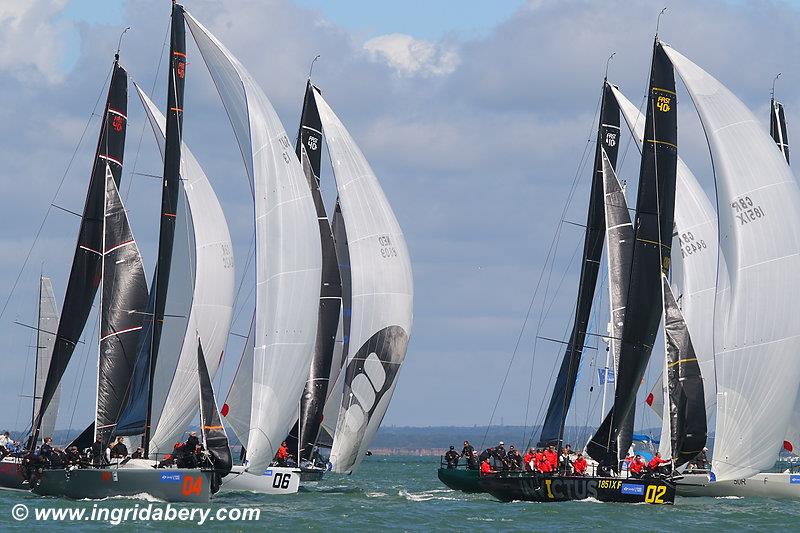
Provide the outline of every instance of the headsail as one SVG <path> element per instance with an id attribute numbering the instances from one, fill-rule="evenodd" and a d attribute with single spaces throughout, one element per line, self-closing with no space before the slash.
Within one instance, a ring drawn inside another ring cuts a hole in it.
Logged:
<path id="1" fill-rule="evenodd" d="M 118 187 L 121 180 L 127 119 L 127 72 L 115 60 L 97 148 L 70 273 L 47 377 L 41 396 L 41 409 L 34 424 L 34 443 L 37 439 L 42 418 L 54 396 L 85 325 L 93 304 L 102 274 L 103 221 L 106 171 L 109 167 Z"/>
<path id="2" fill-rule="evenodd" d="M 214 466 L 215 472 L 219 477 L 223 477 L 231 471 L 232 465 L 232 458 L 227 436 L 221 421 L 216 402 L 213 387 L 200 340 L 196 339 L 197 352 L 196 357 L 196 366 L 198 375 L 196 379 L 199 384 L 199 395 L 200 417 L 204 448 L 209 453 Z"/>
<path id="3" fill-rule="evenodd" d="M 322 248 L 322 268 L 317 333 L 310 373 L 300 401 L 300 417 L 287 438 L 288 448 L 299 451 L 298 459 L 310 459 L 323 417 L 323 410 L 331 383 L 330 378 L 334 354 L 336 336 L 341 308 L 342 288 L 332 230 L 320 190 L 320 175 L 322 148 L 322 126 L 313 93 L 313 87 L 309 79 L 307 83 L 295 153 L 300 158 L 315 205 Z"/>
<path id="4" fill-rule="evenodd" d="M 278 446 L 297 418 L 297 404 L 308 376 L 316 335 L 321 273 L 321 247 L 314 203 L 301 166 L 292 149 L 281 122 L 263 91 L 244 67 L 205 27 L 187 12 L 186 19 L 226 109 L 239 145 L 255 199 L 256 242 L 256 294 L 252 402 L 248 447 L 249 469 L 261 473 L 271 460 Z"/>
<path id="5" fill-rule="evenodd" d="M 627 309 L 620 350 L 619 373 L 617 377 L 614 406 L 587 446 L 590 455 L 600 462 L 616 467 L 618 458 L 627 452 L 626 443 L 616 441 L 633 405 L 656 338 L 662 310 L 660 283 L 660 273 L 669 269 L 675 194 L 675 175 L 677 152 L 677 104 L 673 70 L 661 43 L 657 41 L 654 46 L 648 95 L 644 148 L 640 171 L 635 228 L 635 238 L 628 293 Z"/>
<path id="6" fill-rule="evenodd" d="M 255 318 L 252 318 L 251 323 L 237 370 L 221 411 L 222 415 L 245 449 L 247 448 L 250 425 L 250 418 L 252 409 L 254 364 L 254 330 Z"/>
<path id="7" fill-rule="evenodd" d="M 666 276 L 662 273 L 662 283 L 664 298 L 664 324 L 666 351 L 666 366 L 668 378 L 670 431 L 671 449 L 674 468 L 680 467 L 696 457 L 706 445 L 707 435 L 707 424 L 705 414 L 703 380 L 687 325 L 677 304 Z"/>
<path id="8" fill-rule="evenodd" d="M 181 185 L 185 195 L 189 215 L 183 222 L 184 227 L 176 228 L 176 240 L 186 238 L 193 244 L 192 253 L 188 254 L 189 262 L 184 266 L 187 257 L 174 257 L 193 283 L 191 303 L 177 366 L 165 370 L 172 379 L 160 405 L 164 406 L 150 441 L 151 451 L 162 452 L 168 450 L 184 431 L 196 413 L 198 401 L 196 384 L 197 374 L 196 360 L 198 336 L 203 339 L 209 373 L 213 378 L 221 360 L 231 322 L 234 294 L 234 259 L 231 240 L 225 216 L 208 179 L 193 154 L 184 143 L 182 148 Z M 139 87 L 135 86 L 146 111 L 163 156 L 165 139 L 165 117 Z M 176 243 L 176 247 L 185 243 Z"/>
<path id="9" fill-rule="evenodd" d="M 385 413 L 396 385 L 396 377 L 406 353 L 412 322 L 413 285 L 410 260 L 402 231 L 373 171 L 349 133 L 319 92 L 314 91 L 337 184 L 342 215 L 346 227 L 352 278 L 352 311 L 342 404 L 330 457 L 334 472 L 351 472 L 358 467 Z"/>
<path id="10" fill-rule="evenodd" d="M 584 238 L 584 245 L 576 309 L 571 334 L 554 387 L 540 436 L 538 446 L 560 445 L 563 437 L 564 426 L 571 402 L 583 351 L 600 265 L 605 233 L 602 154 L 604 149 L 612 166 L 616 164 L 619 135 L 619 109 L 611 93 L 609 84 L 604 80 L 602 101 L 600 111 L 594 164 L 588 212 Z"/>
<path id="11" fill-rule="evenodd" d="M 57 304 L 50 278 L 40 276 L 36 355 L 33 403 L 32 428 L 35 423 L 41 403 L 42 394 L 46 380 L 55 342 L 59 319 Z M 40 440 L 46 436 L 52 436 L 54 430 L 60 402 L 61 385 L 59 385 L 41 421 Z"/>
<path id="12" fill-rule="evenodd" d="M 795 317 L 800 294 L 797 273 L 800 269 L 800 226 L 786 222 L 800 219 L 800 190 L 783 156 L 749 109 L 716 79 L 672 48 L 663 47 L 685 84 L 699 113 L 709 143 L 716 178 L 719 218 L 720 250 L 724 257 L 730 281 L 727 314 L 717 314 L 715 341 L 715 367 L 718 400 L 713 467 L 717 480 L 746 478 L 773 466 L 794 406 L 800 380 L 800 335 Z"/>
<path id="13" fill-rule="evenodd" d="M 141 257 L 109 164 L 107 163 L 104 222 L 103 226 L 104 238 L 102 249 L 102 287 L 100 305 L 99 351 L 95 427 L 95 438 L 102 437 L 105 444 L 110 441 L 123 404 L 136 360 L 136 350 L 148 300 L 148 291 Z"/>

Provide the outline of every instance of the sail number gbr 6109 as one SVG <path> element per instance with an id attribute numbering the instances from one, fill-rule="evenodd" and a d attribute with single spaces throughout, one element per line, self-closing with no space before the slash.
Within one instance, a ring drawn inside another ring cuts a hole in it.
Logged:
<path id="1" fill-rule="evenodd" d="M 380 253 L 382 258 L 386 259 L 399 256 L 396 249 L 391 240 L 391 238 L 388 234 L 384 234 L 377 237 L 380 249 Z"/>

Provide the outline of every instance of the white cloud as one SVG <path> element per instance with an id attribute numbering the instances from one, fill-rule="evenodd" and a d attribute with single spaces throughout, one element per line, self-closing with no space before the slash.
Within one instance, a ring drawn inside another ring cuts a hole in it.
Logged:
<path id="1" fill-rule="evenodd" d="M 384 62 L 394 69 L 399 76 L 438 76 L 452 73 L 458 65 L 460 61 L 458 54 L 452 49 L 441 44 L 416 39 L 409 35 L 396 33 L 376 37 L 365 42 L 364 47 L 371 59 Z"/>
<path id="2" fill-rule="evenodd" d="M 59 63 L 65 43 L 65 35 L 66 23 L 53 21 L 53 16 L 61 11 L 66 6 L 66 0 L 18 0 L 13 2 L 6 0 L 0 8 L 0 70 L 9 70 L 19 79 L 25 81 L 42 77 L 51 83 L 60 81 L 63 77 Z"/>

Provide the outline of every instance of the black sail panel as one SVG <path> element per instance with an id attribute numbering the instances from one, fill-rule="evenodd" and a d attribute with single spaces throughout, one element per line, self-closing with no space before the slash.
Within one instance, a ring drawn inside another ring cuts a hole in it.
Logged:
<path id="1" fill-rule="evenodd" d="M 666 276 L 661 275 L 664 294 L 665 337 L 666 341 L 667 370 L 672 456 L 675 468 L 687 463 L 700 453 L 707 442 L 707 425 L 703 382 L 697 358 L 686 323 L 675 299 Z"/>
<path id="2" fill-rule="evenodd" d="M 200 401 L 201 423 L 204 445 L 210 456 L 216 473 L 222 478 L 232 470 L 232 458 L 228 439 L 222 423 L 216 402 L 211 379 L 209 375 L 205 358 L 203 354 L 201 342 L 198 341 L 198 372 L 200 392 Z"/>
<path id="3" fill-rule="evenodd" d="M 308 379 L 300 400 L 300 417 L 287 438 L 288 449 L 299 450 L 299 459 L 310 459 L 322 422 L 322 415 L 330 384 L 329 380 L 341 306 L 342 288 L 332 230 L 328 219 L 320 189 L 320 174 L 322 145 L 321 122 L 313 93 L 314 89 L 309 80 L 307 84 L 296 150 L 302 164 L 315 205 L 322 247 L 322 267 L 318 322 L 314 352 Z"/>
<path id="4" fill-rule="evenodd" d="M 148 291 L 141 257 L 115 182 L 109 168 L 106 180 L 105 234 L 103 250 L 103 269 L 101 305 L 98 374 L 97 381 L 96 436 L 102 436 L 105 443 L 110 440 L 124 401 L 133 372 L 138 342 L 148 301 Z"/>
<path id="5" fill-rule="evenodd" d="M 341 282 L 341 315 L 343 335 L 343 352 L 341 358 L 342 365 L 344 365 L 348 358 L 351 317 L 352 313 L 352 292 L 351 271 L 349 249 L 346 230 L 339 201 L 337 197 L 331 224 L 334 238 L 335 250 Z"/>
<path id="6" fill-rule="evenodd" d="M 564 425 L 572 398 L 583 349 L 595 291 L 603 247 L 605 232 L 602 155 L 604 149 L 612 166 L 616 164 L 620 126 L 619 108 L 608 83 L 604 82 L 593 175 L 585 234 L 578 297 L 572 331 L 555 384 L 539 440 L 538 446 L 558 445 L 563 437 Z"/>
<path id="7" fill-rule="evenodd" d="M 771 100 L 770 127 L 770 133 L 773 139 L 776 143 L 786 159 L 787 163 L 790 163 L 788 136 L 788 132 L 786 124 L 784 106 L 773 98 Z"/>
<path id="8" fill-rule="evenodd" d="M 127 122 L 127 72 L 115 60 L 95 157 L 78 236 L 76 247 L 61 313 L 51 361 L 42 395 L 41 406 L 33 430 L 37 433 L 41 420 L 55 393 L 86 323 L 102 276 L 103 223 L 106 169 L 109 168 L 118 187 L 121 180 Z"/>
<path id="9" fill-rule="evenodd" d="M 614 405 L 610 414 L 610 424 L 603 424 L 592 439 L 590 453 L 598 461 L 616 466 L 619 456 L 617 438 L 631 411 L 658 332 L 662 308 L 660 277 L 662 271 L 667 272 L 670 264 L 670 248 L 673 230 L 677 153 L 677 105 L 673 68 L 660 43 L 656 42 L 653 54 L 637 202 L 634 243 L 625 320 L 620 349 L 619 371 L 617 377 Z"/>

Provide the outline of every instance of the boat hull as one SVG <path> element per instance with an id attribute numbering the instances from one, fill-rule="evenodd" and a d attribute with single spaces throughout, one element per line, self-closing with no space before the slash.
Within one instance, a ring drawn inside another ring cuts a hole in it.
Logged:
<path id="1" fill-rule="evenodd" d="M 800 500 L 800 475 L 787 473 L 761 473 L 750 478 L 716 482 L 710 483 L 706 474 L 687 474 L 677 482 L 676 491 L 679 496 L 695 497 L 764 497 Z"/>
<path id="2" fill-rule="evenodd" d="M 660 478 L 627 479 L 596 477 L 562 476 L 550 476 L 523 474 L 503 474 L 499 475 L 482 476 L 479 483 L 482 490 L 502 501 L 560 502 L 589 499 L 593 499 L 603 502 L 663 504 L 674 504 L 675 488 L 674 484 Z"/>
<path id="3" fill-rule="evenodd" d="M 45 470 L 34 477 L 31 489 L 36 495 L 63 497 L 71 499 L 102 499 L 111 497 L 148 495 L 167 502 L 209 503 L 211 495 L 212 472 L 190 469 L 159 469 L 147 467 L 118 468 L 117 467 L 94 469 L 63 469 Z"/>
<path id="4" fill-rule="evenodd" d="M 235 465 L 232 470 L 222 481 L 220 492 L 243 491 L 265 494 L 293 494 L 298 492 L 301 478 L 300 470 L 296 468 L 280 467 L 268 467 L 262 475 L 256 475 L 245 471 L 243 466 Z"/>
<path id="5" fill-rule="evenodd" d="M 451 489 L 461 491 L 467 493 L 479 493 L 484 492 L 480 485 L 479 470 L 461 469 L 439 468 L 437 474 L 440 481 Z"/>
<path id="6" fill-rule="evenodd" d="M 313 482 L 321 481 L 325 472 L 325 469 L 314 467 L 304 467 L 300 466 L 300 482 L 302 483 Z"/>
<path id="7" fill-rule="evenodd" d="M 0 463 L 0 489 L 13 490 L 29 490 L 28 484 L 23 484 L 24 478 L 21 466 L 21 459 L 13 457 L 4 457 Z"/>

